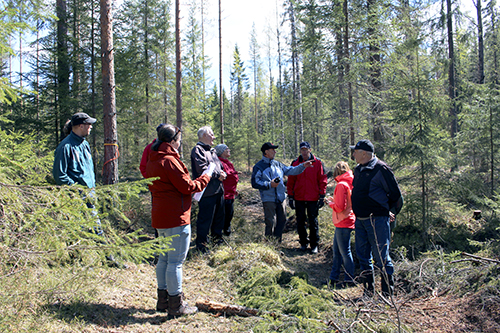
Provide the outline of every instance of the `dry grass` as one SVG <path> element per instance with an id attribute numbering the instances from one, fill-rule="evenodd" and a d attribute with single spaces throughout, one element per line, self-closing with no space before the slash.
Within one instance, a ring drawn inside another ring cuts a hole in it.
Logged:
<path id="1" fill-rule="evenodd" d="M 309 317 L 261 308 L 261 317 L 228 317 L 200 312 L 192 316 L 167 321 L 167 314 L 155 312 L 156 296 L 155 265 L 130 263 L 127 269 L 100 267 L 89 268 L 77 267 L 31 268 L 0 280 L 1 305 L 0 314 L 0 331 L 9 332 L 272 332 L 320 332 L 324 331 L 353 332 L 479 332 L 494 332 L 498 327 L 498 300 L 489 294 L 471 292 L 461 297 L 445 290 L 427 290 L 426 286 L 418 285 L 415 275 L 422 272 L 423 263 L 398 263 L 408 276 L 413 276 L 410 288 L 403 285 L 406 281 L 398 280 L 398 295 L 391 300 L 378 297 L 363 299 L 361 286 L 334 292 L 322 284 L 329 276 L 331 260 L 330 246 L 333 232 L 328 208 L 322 209 L 320 223 L 321 237 L 320 254 L 314 255 L 298 251 L 298 237 L 293 228 L 293 217 L 281 245 L 263 242 L 262 208 L 257 191 L 251 189 L 246 181 L 239 188 L 242 196 L 237 203 L 232 236 L 226 245 L 212 251 L 211 255 L 201 255 L 191 252 L 184 267 L 184 292 L 191 306 L 199 299 L 231 304 L 245 305 L 241 291 L 246 282 L 259 268 L 264 272 L 285 272 L 291 276 L 307 276 L 308 284 L 295 280 L 269 289 L 286 298 L 300 300 L 302 308 L 315 298 L 328 305 L 327 309 Z M 436 278 L 430 269 L 424 272 L 429 278 Z M 288 309 L 294 309 L 294 304 L 286 304 Z M 457 268 L 456 274 L 464 271 Z"/>

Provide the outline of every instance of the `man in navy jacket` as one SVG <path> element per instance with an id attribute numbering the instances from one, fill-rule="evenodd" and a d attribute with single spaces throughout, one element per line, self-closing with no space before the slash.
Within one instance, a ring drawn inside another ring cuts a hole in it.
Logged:
<path id="1" fill-rule="evenodd" d="M 353 147 L 354 151 L 353 156 L 358 164 L 354 171 L 353 189 L 351 198 L 353 211 L 356 216 L 355 229 L 355 235 L 356 251 L 362 271 L 361 276 L 366 296 L 373 294 L 373 269 L 372 258 L 374 258 L 375 264 L 381 273 L 382 293 L 386 296 L 392 295 L 394 288 L 393 272 L 394 268 L 389 253 L 389 246 L 391 241 L 390 218 L 399 212 L 402 206 L 402 195 L 392 170 L 386 163 L 378 159 L 374 154 L 374 145 L 368 140 L 361 140 Z"/>

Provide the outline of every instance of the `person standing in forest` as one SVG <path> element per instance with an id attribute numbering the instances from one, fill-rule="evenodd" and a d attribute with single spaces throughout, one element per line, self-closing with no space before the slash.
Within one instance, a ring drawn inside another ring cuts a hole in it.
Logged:
<path id="1" fill-rule="evenodd" d="M 326 198 L 328 205 L 333 209 L 332 218 L 335 228 L 333 244 L 333 258 L 332 267 L 330 275 L 330 286 L 335 289 L 340 289 L 345 287 L 349 287 L 354 285 L 353 281 L 355 268 L 351 251 L 351 233 L 354 228 L 355 222 L 355 216 L 352 209 L 351 195 L 352 191 L 353 174 L 347 162 L 341 161 L 336 164 L 333 174 L 336 184 L 333 197 Z M 344 282 L 339 282 L 340 270 L 343 263 L 344 269 Z"/>
<path id="2" fill-rule="evenodd" d="M 265 220 L 265 236 L 269 238 L 273 237 L 281 243 L 283 230 L 286 222 L 286 188 L 284 184 L 284 176 L 291 175 L 297 175 L 301 173 L 308 167 L 312 166 L 312 161 L 309 160 L 296 166 L 286 166 L 282 163 L 274 159 L 278 145 L 274 145 L 268 141 L 262 145 L 261 150 L 263 155 L 261 160 L 254 166 L 251 178 L 252 187 L 259 190 L 263 205 Z"/>
<path id="3" fill-rule="evenodd" d="M 95 195 L 94 191 L 95 183 L 95 179 L 94 166 L 90 146 L 86 139 L 89 134 L 96 119 L 83 112 L 79 112 L 74 114 L 71 119 L 66 122 L 63 131 L 67 135 L 59 144 L 55 151 L 53 166 L 53 176 L 57 185 L 67 185 L 71 186 L 75 184 L 86 186 L 91 190 L 83 196 L 86 205 L 91 211 L 97 225 L 93 230 L 97 234 L 103 237 L 103 232 L 101 228 L 101 222 L 94 204 Z M 112 256 L 108 256 L 107 259 L 112 264 L 117 264 Z"/>
<path id="4" fill-rule="evenodd" d="M 353 156 L 357 164 L 354 173 L 352 196 L 352 207 L 356 217 L 355 226 L 355 237 L 356 251 L 362 271 L 360 276 L 364 287 L 364 295 L 373 295 L 374 291 L 373 287 L 374 279 L 372 258 L 374 258 L 375 264 L 381 273 L 381 286 L 383 295 L 388 296 L 394 293 L 394 281 L 393 277 L 394 269 L 389 253 L 389 248 L 391 240 L 390 220 L 401 210 L 403 203 L 401 192 L 393 172 L 389 166 L 374 155 L 374 145 L 368 140 L 361 140 L 356 145 L 350 147 L 354 150 Z"/>
<path id="5" fill-rule="evenodd" d="M 152 227 L 158 230 L 159 237 L 171 237 L 168 251 L 159 256 L 156 272 L 158 289 L 157 311 L 163 312 L 167 311 L 170 317 L 196 313 L 198 308 L 189 306 L 184 300 L 184 294 L 182 290 L 182 267 L 188 253 L 191 235 L 191 226 L 190 222 L 192 193 L 202 191 L 210 181 L 210 175 L 201 175 L 193 181 L 190 177 L 187 168 L 181 160 L 178 151 L 181 139 L 181 130 L 173 125 L 162 125 L 158 131 L 158 138 L 152 146 L 146 169 L 146 177 L 160 177 L 148 186 L 152 194 Z"/>
<path id="6" fill-rule="evenodd" d="M 230 236 L 231 232 L 231 222 L 233 217 L 234 211 L 234 200 L 238 193 L 237 189 L 237 185 L 239 178 L 238 173 L 235 169 L 233 164 L 228 160 L 231 155 L 231 151 L 227 145 L 223 144 L 218 144 L 215 148 L 217 155 L 223 166 L 224 170 L 227 175 L 226 179 L 223 181 L 224 195 L 224 202 L 225 218 L 224 223 L 223 232 L 225 236 Z"/>
<path id="7" fill-rule="evenodd" d="M 311 153 L 311 146 L 307 141 L 300 144 L 300 156 L 290 164 L 296 166 L 306 161 L 312 161 L 312 167 L 307 169 L 299 175 L 288 177 L 287 188 L 289 207 L 296 210 L 297 224 L 297 229 L 299 237 L 300 250 L 305 252 L 309 243 L 312 254 L 318 254 L 319 234 L 318 214 L 320 208 L 323 207 L 327 184 L 327 176 L 324 172 L 322 161 Z M 309 240 L 307 235 L 306 221 L 308 221 L 309 227 Z"/>
<path id="8" fill-rule="evenodd" d="M 222 243 L 222 235 L 224 223 L 224 191 L 222 183 L 227 176 L 224 171 L 223 166 L 216 153 L 211 147 L 215 138 L 214 132 L 210 126 L 203 126 L 198 131 L 198 135 L 199 141 L 191 151 L 191 162 L 193 178 L 197 178 L 208 168 L 210 163 L 215 163 L 215 168 L 210 181 L 205 190 L 199 202 L 199 210 L 196 224 L 197 228 L 196 247 L 200 252 L 205 253 L 208 251 L 208 236 L 210 231 L 214 245 Z"/>

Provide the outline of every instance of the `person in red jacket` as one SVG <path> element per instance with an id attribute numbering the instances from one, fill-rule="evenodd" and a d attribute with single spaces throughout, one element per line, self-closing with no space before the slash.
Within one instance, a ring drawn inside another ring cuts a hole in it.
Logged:
<path id="1" fill-rule="evenodd" d="M 350 244 L 351 232 L 355 226 L 355 216 L 352 209 L 351 196 L 353 186 L 352 184 L 354 176 L 347 162 L 341 161 L 336 164 L 333 175 L 337 184 L 334 191 L 334 196 L 326 199 L 329 206 L 333 209 L 332 217 L 335 227 L 335 231 L 333 243 L 333 258 L 332 269 L 330 275 L 330 284 L 334 289 L 338 289 L 354 285 L 353 279 L 354 277 L 354 264 L 352 256 Z M 339 282 L 340 269 L 343 262 L 344 269 L 344 282 Z"/>
<path id="2" fill-rule="evenodd" d="M 310 244 L 311 253 L 315 254 L 318 253 L 319 235 L 318 216 L 319 210 L 324 204 L 324 200 L 326 192 L 327 179 L 322 162 L 311 153 L 311 145 L 307 142 L 300 143 L 300 156 L 292 162 L 291 166 L 296 166 L 306 161 L 312 160 L 312 167 L 308 168 L 302 173 L 298 175 L 288 177 L 287 190 L 289 198 L 289 204 L 291 208 L 296 210 L 297 222 L 297 228 L 302 251 L 306 251 L 308 243 Z M 309 223 L 309 240 L 308 238 L 306 226 L 306 219 Z"/>
<path id="3" fill-rule="evenodd" d="M 211 175 L 204 174 L 194 180 L 191 179 L 187 168 L 181 160 L 177 150 L 180 146 L 181 134 L 180 129 L 171 125 L 162 125 L 158 131 L 158 138 L 152 146 L 146 168 L 146 177 L 161 177 L 148 186 L 152 194 L 152 227 L 158 230 L 159 237 L 172 237 L 170 245 L 172 249 L 160 255 L 156 269 L 158 288 L 158 294 L 157 311 L 163 312 L 168 311 L 170 318 L 185 314 L 191 314 L 197 311 L 196 307 L 190 307 L 183 301 L 184 295 L 182 291 L 182 266 L 189 249 L 191 234 L 190 216 L 191 212 L 191 193 L 202 191 L 209 183 Z"/>
<path id="4" fill-rule="evenodd" d="M 234 200 L 238 193 L 237 189 L 237 184 L 239 179 L 238 174 L 233 165 L 228 159 L 230 156 L 230 150 L 228 146 L 224 144 L 218 144 L 215 148 L 217 155 L 222 163 L 225 171 L 228 177 L 223 181 L 224 194 L 224 198 L 225 218 L 223 232 L 225 236 L 230 236 L 231 232 L 231 222 L 233 217 L 234 211 Z"/>
<path id="5" fill-rule="evenodd" d="M 143 177 L 146 178 L 146 168 L 149 157 L 149 155 L 152 146 L 156 140 L 156 137 L 151 143 L 146 146 L 143 152 L 140 163 L 140 171 Z M 158 125 L 156 129 L 156 130 L 158 134 L 159 129 L 166 124 L 160 123 L 162 124 Z"/>

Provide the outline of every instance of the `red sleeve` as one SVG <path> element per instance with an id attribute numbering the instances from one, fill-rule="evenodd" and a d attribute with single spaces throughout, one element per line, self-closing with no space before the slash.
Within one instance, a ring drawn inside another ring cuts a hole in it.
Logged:
<path id="1" fill-rule="evenodd" d="M 147 178 L 146 173 L 146 168 L 149 157 L 149 154 L 151 150 L 151 147 L 154 141 L 153 142 L 147 145 L 144 150 L 141 158 L 140 165 L 140 171 L 143 177 L 146 178 Z"/>
<path id="2" fill-rule="evenodd" d="M 335 187 L 334 196 L 334 203 L 330 205 L 333 210 L 338 213 L 344 211 L 347 207 L 348 190 L 345 184 L 340 183 Z"/>
<path id="3" fill-rule="evenodd" d="M 201 192 L 206 186 L 210 180 L 210 177 L 207 175 L 199 176 L 196 180 L 192 180 L 189 173 L 185 172 L 183 167 L 178 160 L 171 158 L 167 158 L 165 162 L 164 166 L 167 172 L 168 178 L 178 191 L 184 194 L 190 194 L 196 192 Z"/>

